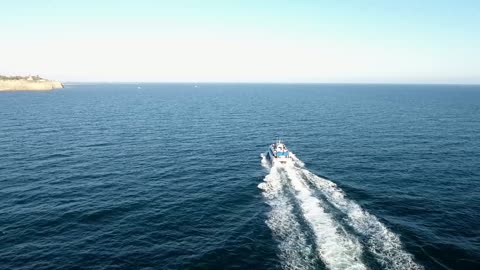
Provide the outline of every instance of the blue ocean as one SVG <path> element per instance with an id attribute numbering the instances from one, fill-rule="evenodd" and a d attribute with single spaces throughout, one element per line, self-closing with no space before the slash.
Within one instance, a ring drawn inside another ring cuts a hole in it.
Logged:
<path id="1" fill-rule="evenodd" d="M 480 86 L 443 85 L 215 84 L 67 84 L 65 89 L 45 92 L 0 92 L 0 269 L 331 269 L 459 269 L 480 269 Z M 283 139 L 294 155 L 294 166 L 282 168 L 271 165 L 265 157 L 268 146 L 279 138 Z"/>

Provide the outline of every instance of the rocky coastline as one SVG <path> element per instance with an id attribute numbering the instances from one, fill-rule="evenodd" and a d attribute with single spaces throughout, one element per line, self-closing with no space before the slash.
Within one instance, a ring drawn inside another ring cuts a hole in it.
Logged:
<path id="1" fill-rule="evenodd" d="M 62 83 L 57 81 L 53 81 L 44 79 L 32 79 L 32 77 L 24 78 L 12 77 L 14 78 L 4 77 L 0 79 L 0 91 L 47 91 L 56 89 L 60 89 L 64 87 Z"/>

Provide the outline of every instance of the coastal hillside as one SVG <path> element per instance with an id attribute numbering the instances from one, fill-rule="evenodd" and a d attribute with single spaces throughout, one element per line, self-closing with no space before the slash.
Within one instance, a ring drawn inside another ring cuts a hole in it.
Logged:
<path id="1" fill-rule="evenodd" d="M 63 88 L 63 84 L 61 82 L 48 80 L 37 76 L 29 76 L 25 77 L 19 76 L 0 76 L 0 91 L 20 91 L 24 90 L 39 91 L 43 91 L 56 89 Z"/>

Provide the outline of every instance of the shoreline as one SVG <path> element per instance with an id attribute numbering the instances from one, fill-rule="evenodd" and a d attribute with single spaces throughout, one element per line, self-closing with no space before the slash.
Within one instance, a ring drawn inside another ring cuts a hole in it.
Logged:
<path id="1" fill-rule="evenodd" d="M 0 92 L 3 91 L 51 91 L 51 90 L 64 88 L 64 86 L 61 82 L 55 81 L 47 81 L 49 80 L 42 81 L 20 80 L 0 80 Z"/>

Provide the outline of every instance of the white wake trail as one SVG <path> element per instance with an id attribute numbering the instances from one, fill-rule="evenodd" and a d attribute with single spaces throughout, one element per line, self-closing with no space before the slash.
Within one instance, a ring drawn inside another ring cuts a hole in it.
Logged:
<path id="1" fill-rule="evenodd" d="M 265 156 L 262 156 L 262 164 L 266 169 L 270 169 L 270 173 L 265 177 L 264 181 L 257 186 L 264 191 L 262 193 L 265 198 L 266 202 L 270 205 L 271 209 L 266 222 L 269 227 L 272 231 L 279 242 L 279 248 L 280 252 L 279 256 L 282 260 L 282 265 L 284 269 L 293 270 L 304 270 L 315 269 L 314 252 L 312 245 L 308 243 L 304 233 L 301 228 L 293 211 L 293 206 L 283 189 L 284 183 L 277 168 L 269 168 L 268 162 L 265 160 Z"/>
<path id="2" fill-rule="evenodd" d="M 424 269 L 421 265 L 416 264 L 412 255 L 403 249 L 402 243 L 397 235 L 392 232 L 374 216 L 363 209 L 356 203 L 348 199 L 340 188 L 334 183 L 326 179 L 320 177 L 316 175 L 304 168 L 293 168 L 297 171 L 304 174 L 305 178 L 315 186 L 325 197 L 332 205 L 347 215 L 348 224 L 358 233 L 367 239 L 366 245 L 369 251 L 376 256 L 377 261 L 379 262 L 383 269 L 392 270 L 399 270 L 403 269 L 407 270 Z"/>
<path id="3" fill-rule="evenodd" d="M 299 167 L 304 167 L 305 165 L 301 160 L 297 158 L 295 154 L 290 152 L 290 155 L 292 159 L 293 160 L 295 165 Z"/>
<path id="4" fill-rule="evenodd" d="M 313 195 L 304 181 L 298 173 L 296 168 L 293 167 L 289 168 L 285 168 L 292 187 L 295 191 L 295 196 L 299 203 L 304 217 L 310 226 L 315 235 L 315 240 L 319 256 L 328 268 L 334 270 L 338 269 L 361 270 L 368 268 L 361 262 L 362 248 L 359 242 L 354 238 L 348 235 L 338 224 L 329 213 L 327 213 L 321 205 L 321 201 Z"/>

